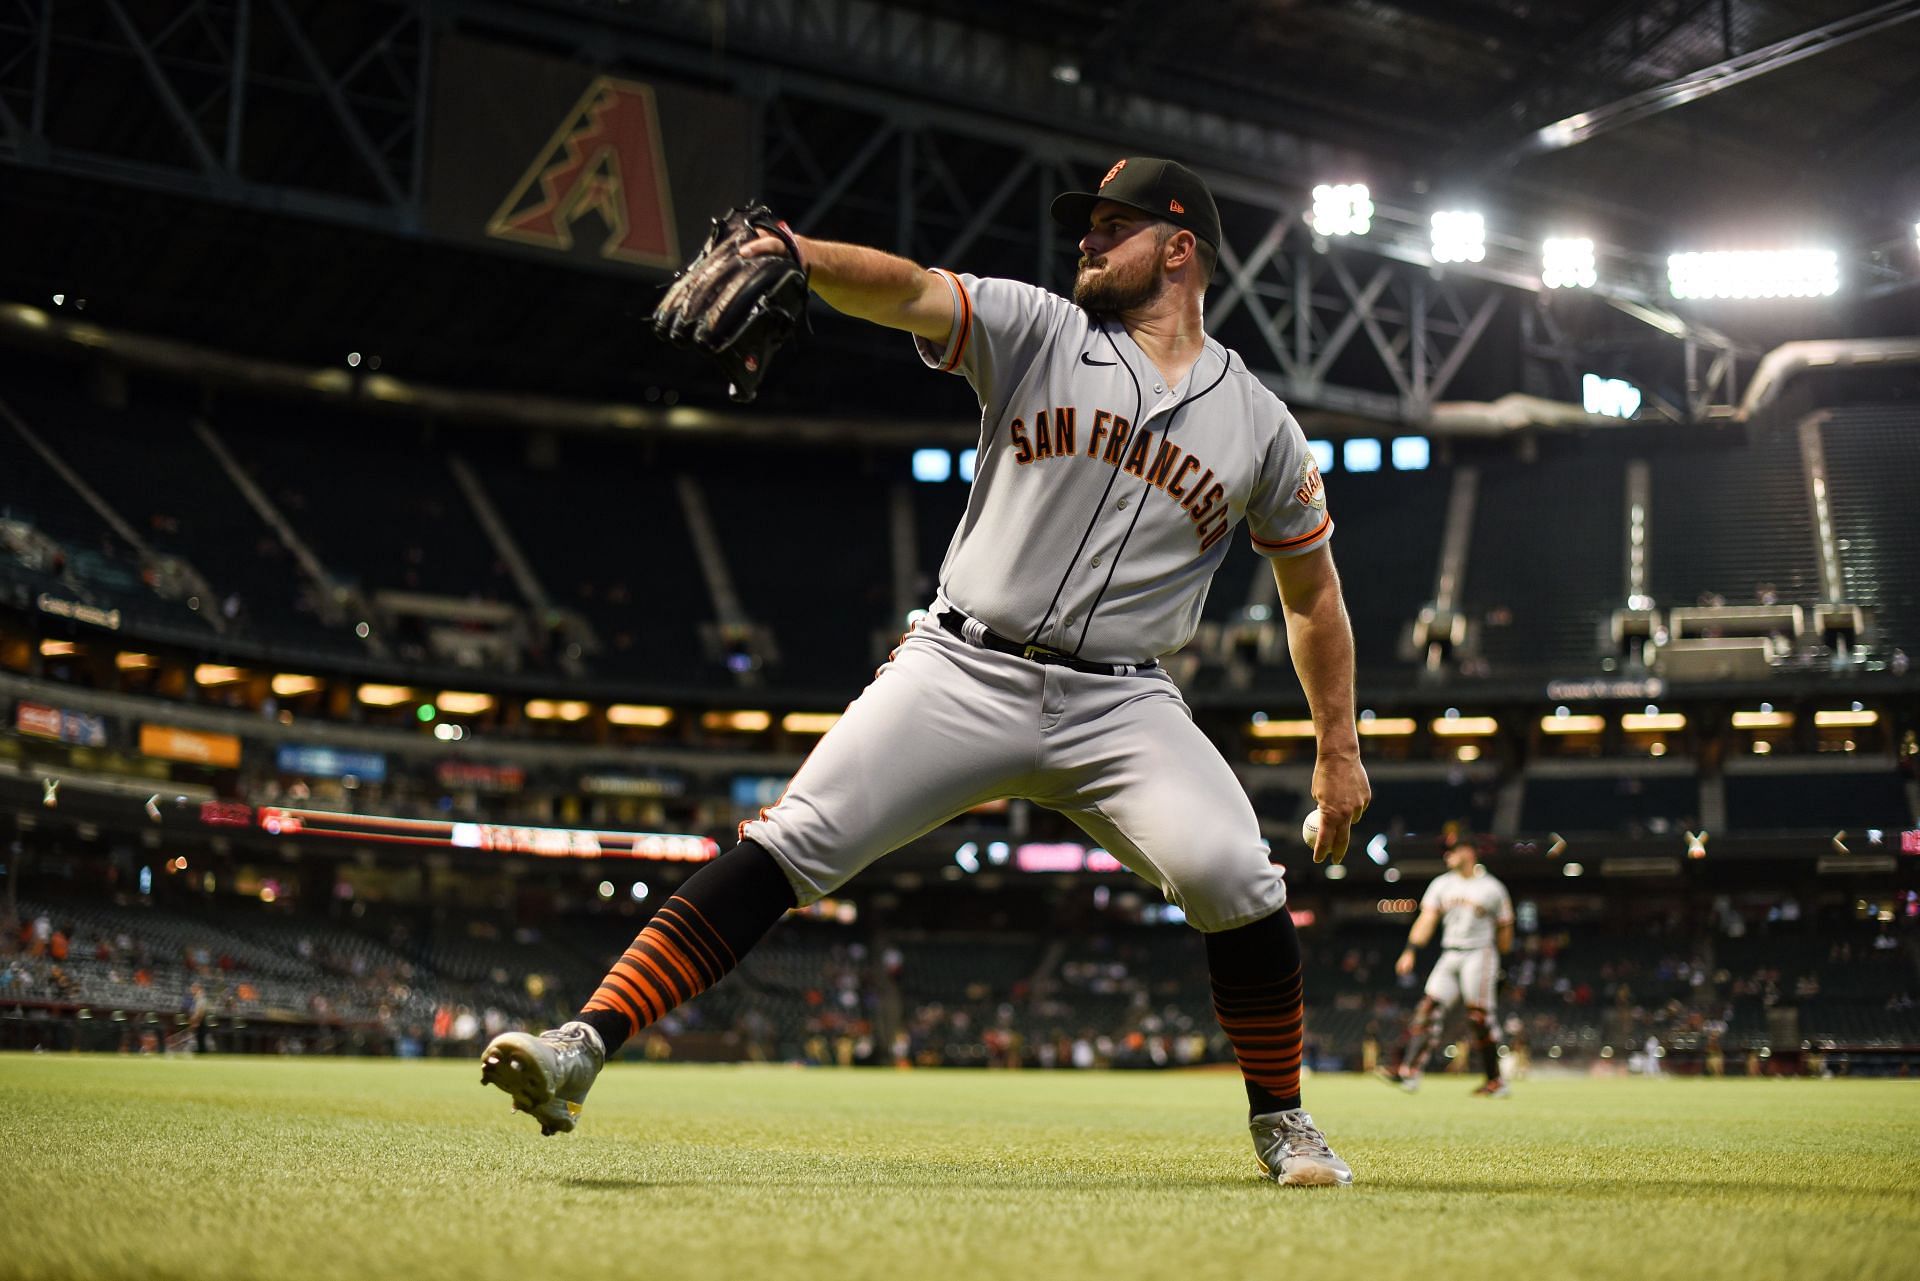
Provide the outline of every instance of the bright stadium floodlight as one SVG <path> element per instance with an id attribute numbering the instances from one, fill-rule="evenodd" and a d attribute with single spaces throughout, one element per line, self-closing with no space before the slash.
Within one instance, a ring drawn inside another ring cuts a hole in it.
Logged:
<path id="1" fill-rule="evenodd" d="M 1393 438 L 1390 447 L 1393 467 L 1398 470 L 1414 471 L 1427 469 L 1430 462 L 1430 443 L 1426 437 L 1411 436 Z"/>
<path id="2" fill-rule="evenodd" d="M 1314 439 L 1307 442 L 1309 450 L 1321 472 L 1325 473 L 1333 470 L 1335 457 L 1334 445 L 1330 440 Z"/>
<path id="3" fill-rule="evenodd" d="M 1671 294 L 1678 299 L 1737 299 L 1830 296 L 1839 290 L 1838 254 L 1833 250 L 1804 249 L 1777 251 L 1693 252 L 1669 256 L 1669 282 Z"/>
<path id="4" fill-rule="evenodd" d="M 1630 420 L 1635 417 L 1643 399 L 1641 390 L 1626 380 L 1606 378 L 1588 372 L 1582 377 L 1583 407 L 1587 413 Z"/>
<path id="5" fill-rule="evenodd" d="M 1548 238 L 1542 244 L 1542 283 L 1549 288 L 1593 288 L 1597 282 L 1597 275 L 1594 242 L 1587 238 Z"/>
<path id="6" fill-rule="evenodd" d="M 1432 255 L 1436 263 L 1463 262 L 1479 262 L 1485 258 L 1485 224 L 1482 214 L 1466 211 L 1438 211 L 1431 216 Z"/>
<path id="7" fill-rule="evenodd" d="M 1375 472 L 1381 469 L 1382 453 L 1380 441 L 1372 438 L 1357 438 L 1344 441 L 1342 462 L 1344 470 L 1351 473 Z"/>
<path id="8" fill-rule="evenodd" d="M 967 448 L 959 452 L 959 474 L 962 481 L 970 483 L 974 480 L 978 452 L 977 448 Z"/>
<path id="9" fill-rule="evenodd" d="M 1320 184 L 1312 190 L 1313 206 L 1308 223 L 1315 233 L 1328 236 L 1365 235 L 1370 229 L 1374 208 L 1369 189 L 1365 184 Z"/>

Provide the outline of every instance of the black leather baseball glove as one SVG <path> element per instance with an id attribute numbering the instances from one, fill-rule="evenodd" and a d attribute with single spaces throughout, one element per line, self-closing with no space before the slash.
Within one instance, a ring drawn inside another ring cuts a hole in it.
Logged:
<path id="1" fill-rule="evenodd" d="M 712 356 L 727 374 L 731 399 L 743 403 L 752 401 L 775 353 L 805 321 L 809 279 L 791 232 L 765 205 L 740 206 L 715 219 L 704 248 L 677 276 L 651 317 L 655 334 L 665 342 Z M 771 234 L 786 242 L 788 254 L 741 258 L 739 249 L 764 234 Z"/>

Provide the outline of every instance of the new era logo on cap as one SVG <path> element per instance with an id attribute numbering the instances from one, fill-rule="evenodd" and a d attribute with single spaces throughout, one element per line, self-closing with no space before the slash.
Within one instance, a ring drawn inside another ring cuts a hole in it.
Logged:
<path id="1" fill-rule="evenodd" d="M 1170 198 L 1169 203 L 1169 211 L 1173 213 L 1186 213 L 1185 206 L 1181 204 L 1177 198 Z"/>

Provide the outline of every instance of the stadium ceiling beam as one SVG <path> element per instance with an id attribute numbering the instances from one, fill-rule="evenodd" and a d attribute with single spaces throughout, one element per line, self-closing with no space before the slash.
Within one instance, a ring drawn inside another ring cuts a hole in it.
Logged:
<path id="1" fill-rule="evenodd" d="M 342 86 L 333 76 L 285 0 L 269 0 L 294 50 L 307 73 L 319 88 L 341 130 L 391 205 L 402 209 L 409 203 L 389 167 L 382 151 L 367 134 L 358 117 L 346 101 Z M 391 31 L 354 62 L 355 69 L 365 66 L 375 50 L 392 38 Z"/>
<path id="2" fill-rule="evenodd" d="M 181 138 L 192 153 L 201 173 L 211 178 L 220 176 L 222 168 L 192 114 L 181 100 L 168 75 L 159 64 L 152 47 L 119 0 L 106 0 L 107 9 L 126 42 L 126 46 L 137 58 L 151 88 L 159 99 Z"/>
<path id="3" fill-rule="evenodd" d="M 1541 127 L 1496 153 L 1493 164 L 1508 167 L 1530 157 L 1572 146 L 1826 52 L 1920 16 L 1920 0 L 1895 0 L 1750 52 L 1744 53 L 1593 109 L 1572 114 Z"/>
<path id="4" fill-rule="evenodd" d="M 433 33 L 426 19 L 432 0 L 387 0 L 354 7 L 346 21 L 331 9 L 300 15 L 284 0 L 180 0 L 166 5 L 110 0 L 91 10 L 107 21 L 84 27 L 87 10 L 46 0 L 0 0 L 0 157 L 25 166 L 320 219 L 406 236 L 420 231 L 427 98 L 426 67 Z M 325 138 L 359 161 L 379 198 L 367 198 L 368 182 L 317 170 L 300 189 L 249 177 L 243 144 L 260 90 L 272 91 L 274 116 L 313 138 Z M 132 156 L 110 133 L 124 106 L 102 95 L 127 84 L 122 57 L 134 62 L 185 162 L 153 154 Z M 61 107 L 108 108 L 92 118 L 93 135 L 82 139 L 49 119 L 57 85 L 93 86 L 93 91 L 62 89 Z M 309 25 L 325 21 L 328 40 L 324 54 Z M 395 54 L 409 40 L 418 50 L 413 60 Z M 261 23 L 263 8 L 278 21 Z M 329 70 L 330 56 L 346 70 Z"/>
<path id="5" fill-rule="evenodd" d="M 730 63 L 745 60 L 851 88 L 865 84 L 923 101 L 937 100 L 965 110 L 1088 137 L 1131 137 L 1136 148 L 1171 147 L 1249 172 L 1264 172 L 1310 184 L 1320 174 L 1342 171 L 1356 159 L 1350 153 L 1252 120 L 1166 101 L 1137 91 L 1076 80 L 1082 65 L 1056 45 L 1020 39 L 982 26 L 876 0 L 654 0 L 617 6 L 601 0 L 548 0 L 538 13 L 504 0 L 453 0 L 438 7 L 451 18 L 509 29 L 548 43 L 567 29 L 582 52 L 605 59 L 611 32 L 621 55 L 684 74 L 705 71 L 726 78 Z"/>

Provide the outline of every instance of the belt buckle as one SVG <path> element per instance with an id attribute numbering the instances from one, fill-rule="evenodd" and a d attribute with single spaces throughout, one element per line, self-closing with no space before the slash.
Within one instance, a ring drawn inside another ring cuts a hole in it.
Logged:
<path id="1" fill-rule="evenodd" d="M 1022 657 L 1030 661 L 1044 664 L 1055 661 L 1059 656 L 1058 652 L 1046 646 L 1035 644 L 1027 644 L 1022 650 Z"/>

